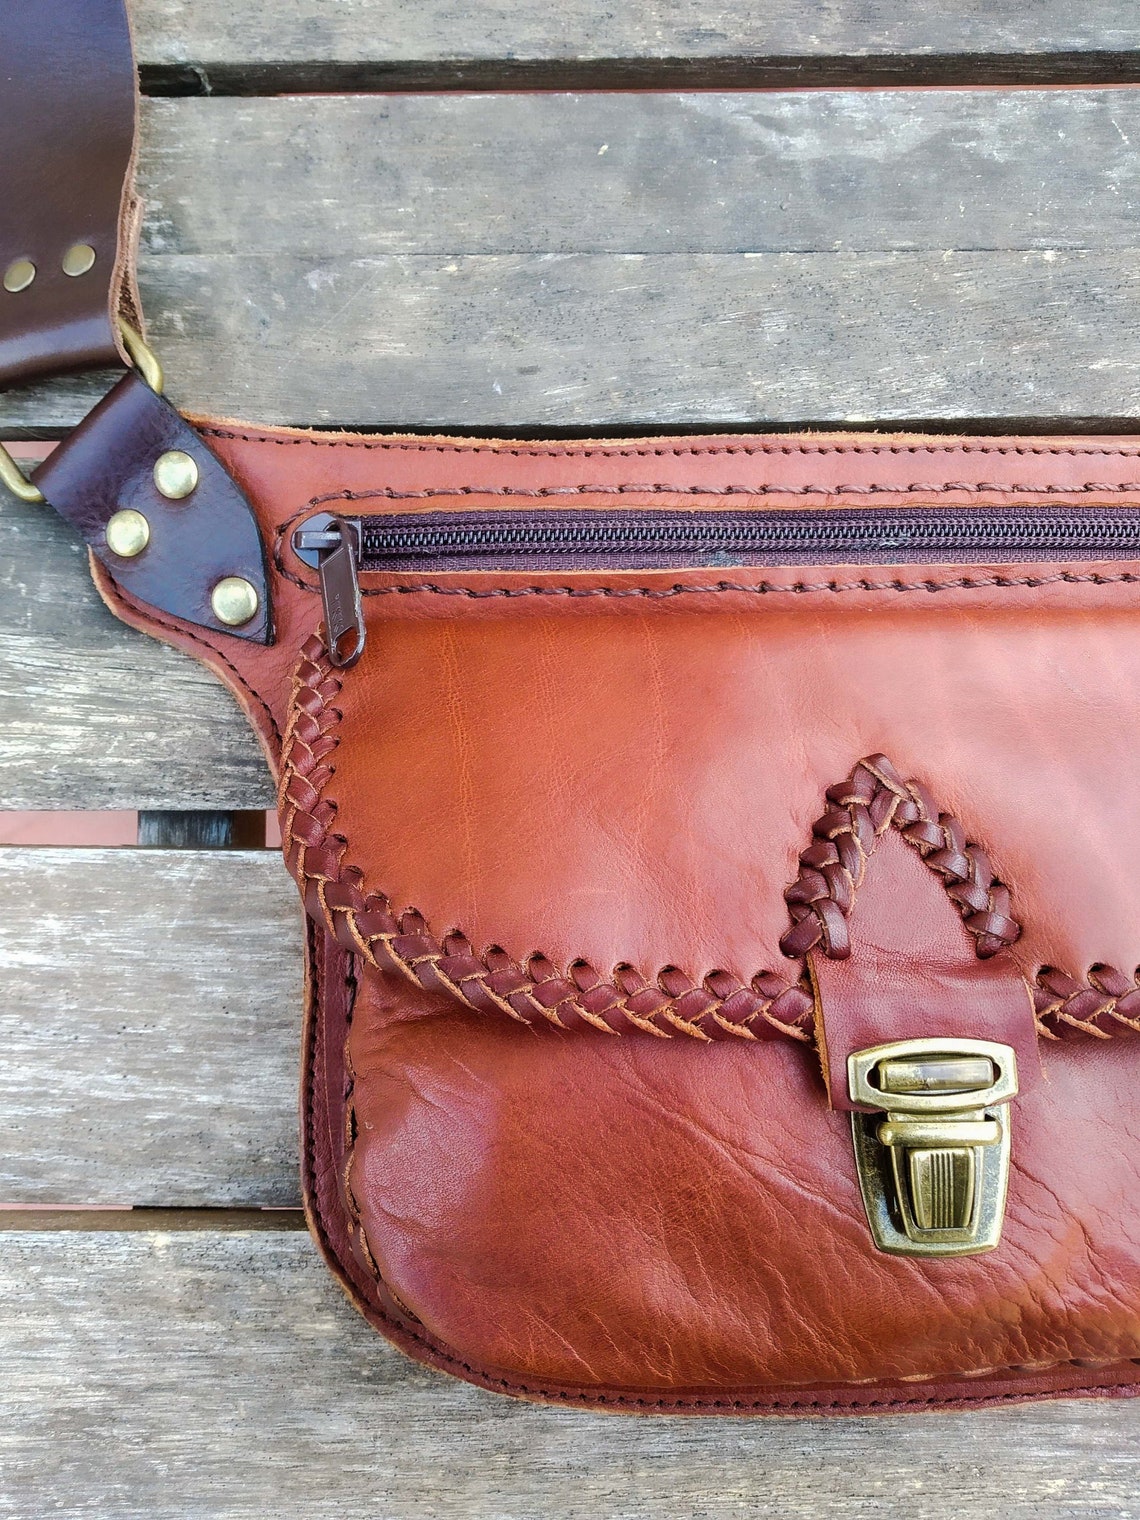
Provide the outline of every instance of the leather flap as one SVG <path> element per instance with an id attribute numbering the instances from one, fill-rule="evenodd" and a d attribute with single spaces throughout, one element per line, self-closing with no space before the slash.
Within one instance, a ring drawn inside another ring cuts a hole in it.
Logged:
<path id="1" fill-rule="evenodd" d="M 1131 780 L 1140 732 L 1140 643 L 1135 636 L 1138 566 L 1118 562 L 1102 567 L 909 568 L 905 579 L 840 572 L 736 571 L 727 583 L 706 572 L 575 577 L 573 596 L 556 576 L 438 577 L 434 584 L 365 576 L 369 647 L 354 671 L 332 673 L 315 640 L 302 657 L 282 793 L 287 850 L 312 908 L 348 943 L 476 1006 L 498 1006 L 520 1018 L 711 1037 L 806 1034 L 812 1021 L 803 956 L 827 951 L 827 927 L 846 920 L 859 871 L 846 884 L 815 850 L 837 805 L 827 800 L 867 755 L 886 757 L 912 808 L 901 836 L 928 867 L 964 953 L 984 960 L 999 950 L 1036 991 L 1042 1033 L 1065 1027 L 1047 979 L 1058 970 L 1086 985 L 1109 966 L 1127 989 L 1140 958 L 1140 879 L 1130 865 L 1140 833 L 1140 799 Z M 897 894 L 898 939 L 906 940 L 911 905 Z M 1124 1029 L 1133 1025 L 1104 997 L 1098 1009 Z"/>

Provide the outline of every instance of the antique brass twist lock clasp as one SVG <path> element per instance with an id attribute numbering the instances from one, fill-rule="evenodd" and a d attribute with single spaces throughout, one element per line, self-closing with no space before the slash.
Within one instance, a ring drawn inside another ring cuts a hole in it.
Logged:
<path id="1" fill-rule="evenodd" d="M 877 1111 L 852 1113 L 854 1150 L 863 1200 L 875 1244 L 887 1253 L 923 1256 L 971 1255 L 991 1250 L 999 1243 L 1004 1216 L 1010 1156 L 1009 1100 L 1017 1094 L 1016 1056 L 1011 1046 L 980 1040 L 923 1038 L 876 1046 L 851 1055 L 847 1064 L 851 1102 Z"/>

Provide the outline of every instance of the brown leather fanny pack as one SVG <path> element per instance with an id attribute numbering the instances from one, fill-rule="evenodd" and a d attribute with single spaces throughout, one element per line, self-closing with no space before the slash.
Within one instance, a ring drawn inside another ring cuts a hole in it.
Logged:
<path id="1" fill-rule="evenodd" d="M 323 1254 L 362 1314 L 413 1357 L 500 1392 L 635 1412 L 897 1409 L 1136 1388 L 1140 1363 L 1140 1198 L 1132 1085 L 1140 1024 L 1140 786 L 1140 440 L 820 435 L 540 443 L 312 433 L 182 417 L 164 401 L 131 292 L 133 77 L 121 0 L 51 0 L 67 35 L 105 40 L 90 208 L 52 194 L 49 161 L 21 194 L 3 154 L 0 193 L 18 212 L 0 250 L 0 376 L 13 381 L 124 355 L 138 365 L 51 458 L 19 493 L 42 496 L 85 535 L 100 592 L 121 619 L 204 660 L 238 696 L 278 776 L 285 856 L 310 925 L 302 1109 L 305 1204 Z M 29 18 L 8 11 L 0 41 L 33 52 Z"/>

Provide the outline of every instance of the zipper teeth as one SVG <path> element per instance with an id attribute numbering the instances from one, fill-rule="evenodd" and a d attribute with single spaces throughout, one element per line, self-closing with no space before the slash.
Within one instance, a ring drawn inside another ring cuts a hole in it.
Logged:
<path id="1" fill-rule="evenodd" d="M 736 549 L 753 552 L 769 549 L 873 544 L 881 548 L 929 545 L 1003 548 L 1034 547 L 1111 547 L 1140 542 L 1140 518 L 1134 512 L 1088 515 L 1061 510 L 1005 522 L 993 515 L 877 515 L 873 520 L 854 522 L 826 513 L 827 521 L 787 520 L 801 514 L 789 514 L 778 523 L 735 516 L 697 522 L 654 518 L 617 522 L 510 522 L 491 525 L 460 518 L 446 525 L 398 526 L 385 518 L 364 518 L 362 550 L 366 560 L 434 553 L 460 555 L 502 551 L 549 553 L 619 552 L 624 549 Z"/>

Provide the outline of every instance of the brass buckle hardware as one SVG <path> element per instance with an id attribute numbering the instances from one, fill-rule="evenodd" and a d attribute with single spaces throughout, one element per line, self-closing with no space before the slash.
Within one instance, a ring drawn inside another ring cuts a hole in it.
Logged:
<path id="1" fill-rule="evenodd" d="M 123 345 L 143 380 L 158 396 L 163 393 L 165 377 L 161 363 L 135 328 L 120 318 L 120 332 Z M 44 504 L 45 497 L 24 474 L 4 445 L 0 442 L 0 483 L 19 500 L 32 505 Z"/>
<path id="2" fill-rule="evenodd" d="M 0 442 L 0 483 L 16 498 L 33 506 L 44 503 L 44 496 L 38 489 L 24 474 L 5 446 Z"/>
<path id="3" fill-rule="evenodd" d="M 158 395 L 164 394 L 165 376 L 161 362 L 136 329 L 120 317 L 119 322 L 120 336 L 124 347 L 144 382 Z"/>
<path id="4" fill-rule="evenodd" d="M 1017 1094 L 1016 1056 L 1008 1045 L 969 1039 L 918 1039 L 877 1046 L 850 1055 L 847 1065 L 851 1101 L 879 1112 L 851 1114 L 854 1151 L 864 1206 L 876 1246 L 887 1253 L 921 1256 L 977 1255 L 998 1246 L 1004 1217 L 1010 1154 L 1009 1100 Z"/>

